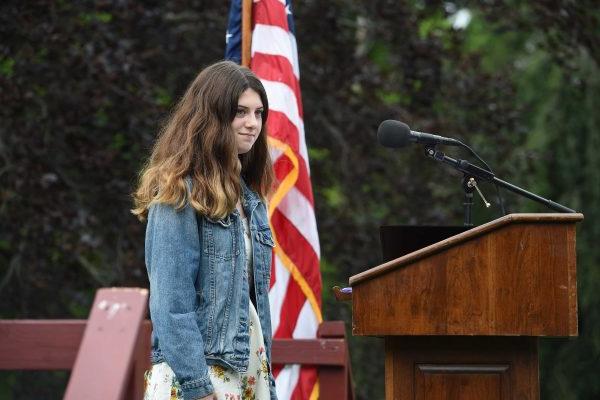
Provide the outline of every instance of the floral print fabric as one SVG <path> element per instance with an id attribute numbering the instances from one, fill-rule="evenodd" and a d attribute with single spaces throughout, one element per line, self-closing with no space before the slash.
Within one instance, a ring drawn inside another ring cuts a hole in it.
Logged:
<path id="1" fill-rule="evenodd" d="M 211 382 L 215 390 L 215 396 L 217 400 L 270 400 L 269 381 L 269 370 L 260 323 L 257 312 L 250 301 L 249 309 L 250 325 L 250 356 L 248 369 L 247 373 L 240 373 L 219 365 L 213 365 L 209 367 L 209 374 Z M 146 372 L 144 400 L 183 400 L 183 395 L 179 384 L 171 368 L 165 362 L 151 366 L 151 370 Z"/>

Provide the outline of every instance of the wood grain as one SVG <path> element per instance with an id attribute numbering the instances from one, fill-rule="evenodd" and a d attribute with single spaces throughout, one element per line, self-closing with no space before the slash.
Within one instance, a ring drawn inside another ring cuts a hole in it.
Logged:
<path id="1" fill-rule="evenodd" d="M 537 371 L 537 339 L 527 337 L 389 337 L 386 340 L 386 400 L 398 400 L 409 399 L 426 400 L 535 399 L 539 399 L 539 385 Z"/>
<path id="2" fill-rule="evenodd" d="M 353 334 L 358 335 L 484 335 L 577 336 L 577 305 L 575 239 L 575 223 L 583 217 L 579 214 L 528 214 L 507 216 L 491 223 L 463 233 L 350 278 L 353 294 Z"/>
<path id="3" fill-rule="evenodd" d="M 579 222 L 583 220 L 583 214 L 578 213 L 574 214 L 555 214 L 551 213 L 537 214 L 510 214 L 449 238 L 427 247 L 372 268 L 349 278 L 350 286 L 365 280 L 371 279 L 391 269 L 398 268 L 408 263 L 441 251 L 448 247 L 453 246 L 480 236 L 509 224 L 542 222 L 553 223 L 560 223 Z"/>

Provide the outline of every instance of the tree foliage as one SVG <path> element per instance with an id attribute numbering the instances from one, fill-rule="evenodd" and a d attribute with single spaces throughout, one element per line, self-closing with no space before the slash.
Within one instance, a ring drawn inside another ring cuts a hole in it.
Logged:
<path id="1" fill-rule="evenodd" d="M 406 121 L 413 129 L 459 137 L 477 150 L 499 177 L 583 212 L 586 217 L 578 232 L 580 338 L 544 341 L 542 347 L 542 397 L 547 399 L 594 398 L 600 393 L 594 374 L 600 353 L 599 286 L 598 214 L 600 157 L 596 155 L 599 121 L 599 13 L 592 0 L 496 1 L 397 1 L 309 0 L 295 3 L 296 24 L 306 129 L 321 246 L 325 317 L 351 322 L 349 306 L 335 302 L 327 289 L 380 262 L 378 227 L 383 224 L 432 224 L 459 225 L 462 221 L 461 176 L 423 156 L 418 147 L 394 151 L 377 146 L 375 134 L 379 122 L 388 118 Z M 201 67 L 222 58 L 228 4 L 218 1 L 162 2 L 8 2 L 0 6 L 0 119 L 0 318 L 43 318 L 86 317 L 96 288 L 104 286 L 147 286 L 143 256 L 144 227 L 129 212 L 131 191 L 159 126 L 182 91 Z M 358 399 L 383 398 L 383 345 L 378 338 L 351 338 L 351 351 Z M 41 381 L 27 374 L 0 375 L 0 397 L 31 398 L 59 398 L 61 375 L 50 374 Z M 509 211 L 546 211 L 542 207 L 508 193 L 502 193 Z M 484 223 L 500 215 L 498 204 L 488 211 L 476 204 L 475 222 Z M 490 200 L 495 198 L 495 189 L 482 183 L 481 187 Z M 470 17 L 468 24 L 458 25 L 458 15 Z M 468 154 L 452 151 L 454 155 L 468 159 Z"/>

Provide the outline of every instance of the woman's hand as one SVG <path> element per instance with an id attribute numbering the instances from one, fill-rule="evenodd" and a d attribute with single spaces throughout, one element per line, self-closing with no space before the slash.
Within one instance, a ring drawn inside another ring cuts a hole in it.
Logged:
<path id="1" fill-rule="evenodd" d="M 200 398 L 199 400 L 217 400 L 216 396 L 213 394 L 211 394 L 205 397 Z"/>

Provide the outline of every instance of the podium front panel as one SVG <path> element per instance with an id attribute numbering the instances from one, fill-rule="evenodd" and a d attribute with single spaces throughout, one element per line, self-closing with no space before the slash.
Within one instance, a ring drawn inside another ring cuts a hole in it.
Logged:
<path id="1" fill-rule="evenodd" d="M 386 364 L 385 368 L 386 400 L 480 400 L 539 399 L 539 390 L 537 346 L 537 338 L 527 337 L 418 337 L 388 336 L 386 340 Z"/>

